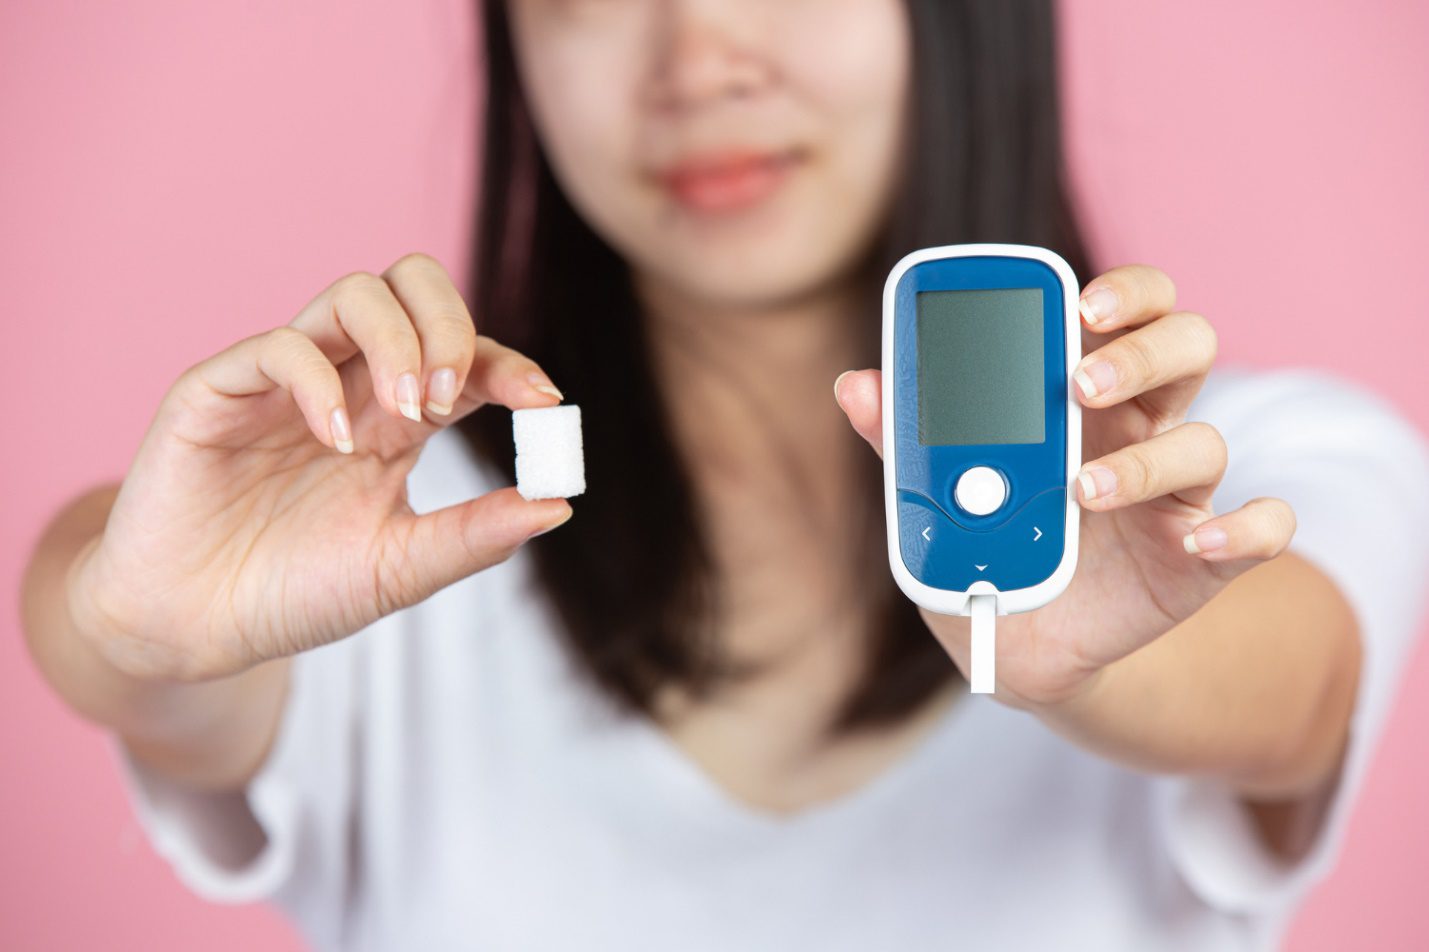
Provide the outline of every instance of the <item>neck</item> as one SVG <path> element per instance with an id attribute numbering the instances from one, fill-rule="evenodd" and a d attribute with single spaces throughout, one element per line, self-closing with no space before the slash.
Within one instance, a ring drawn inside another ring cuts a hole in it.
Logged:
<path id="1" fill-rule="evenodd" d="M 854 513 L 869 504 L 856 485 L 855 454 L 868 452 L 833 399 L 832 382 L 861 359 L 857 322 L 876 319 L 853 311 L 865 305 L 855 286 L 835 288 L 800 300 L 763 308 L 719 307 L 683 297 L 663 287 L 637 281 L 657 375 L 704 514 L 722 597 L 719 629 L 722 646 L 732 660 L 760 665 L 762 676 L 730 692 L 736 697 L 778 680 L 785 688 L 773 693 L 812 711 L 827 712 L 862 673 L 865 611 L 852 573 L 867 562 L 852 550 Z"/>
<path id="2" fill-rule="evenodd" d="M 858 323 L 875 317 L 853 313 L 863 304 L 852 281 L 793 300 L 765 306 L 721 305 L 695 299 L 649 280 L 637 279 L 637 293 L 643 305 L 657 378 L 696 479 L 708 480 L 740 475 L 759 479 L 762 489 L 776 488 L 769 460 L 816 461 L 824 471 L 850 444 L 851 430 L 833 400 L 832 385 L 839 372 L 856 367 L 860 358 Z M 786 488 L 798 486 L 796 473 L 781 471 Z M 818 491 L 818 485 L 802 485 L 800 491 Z"/>

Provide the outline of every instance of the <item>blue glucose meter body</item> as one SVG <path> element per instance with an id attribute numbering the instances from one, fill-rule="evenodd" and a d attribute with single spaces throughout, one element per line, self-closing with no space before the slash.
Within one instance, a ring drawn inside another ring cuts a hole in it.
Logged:
<path id="1" fill-rule="evenodd" d="M 972 595 L 995 595 L 995 614 L 1026 611 L 1046 604 L 1066 588 L 1076 567 L 1079 519 L 1075 493 L 1070 490 L 1081 458 L 1080 408 L 1068 385 L 1081 351 L 1077 279 L 1063 258 L 1045 249 L 1022 245 L 973 244 L 923 249 L 904 257 L 889 274 L 884 293 L 883 353 L 883 453 L 890 566 L 901 590 L 920 606 L 945 614 L 973 614 Z"/>

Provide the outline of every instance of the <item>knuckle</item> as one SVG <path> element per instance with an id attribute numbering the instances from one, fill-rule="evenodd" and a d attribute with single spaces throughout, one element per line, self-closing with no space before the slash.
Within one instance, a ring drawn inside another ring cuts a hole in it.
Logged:
<path id="1" fill-rule="evenodd" d="M 1266 498 L 1265 502 L 1270 512 L 1273 523 L 1280 533 L 1287 541 L 1295 533 L 1297 526 L 1297 519 L 1293 509 L 1286 501 L 1276 498 Z"/>
<path id="2" fill-rule="evenodd" d="M 1256 515 L 1254 522 L 1259 553 L 1267 558 L 1279 555 L 1287 549 L 1296 529 L 1296 519 L 1292 508 L 1283 500 L 1272 497 L 1256 497 L 1246 504 L 1252 508 Z"/>
<path id="3" fill-rule="evenodd" d="M 1139 290 L 1145 302 L 1161 301 L 1172 302 L 1176 301 L 1176 287 L 1169 275 L 1162 269 L 1152 265 L 1143 264 L 1136 266 L 1135 271 Z"/>
<path id="4" fill-rule="evenodd" d="M 1191 421 L 1183 425 L 1187 433 L 1204 451 L 1212 469 L 1218 473 L 1224 471 L 1228 462 L 1228 447 L 1223 436 L 1217 427 L 1205 421 Z"/>
<path id="5" fill-rule="evenodd" d="M 513 555 L 520 543 L 513 543 L 508 546 L 493 545 L 487 537 L 484 507 L 473 506 L 467 508 L 461 515 L 458 527 L 458 534 L 465 555 L 471 564 L 489 567 L 504 561 Z"/>
<path id="6" fill-rule="evenodd" d="M 206 375 L 209 367 L 214 365 L 209 362 L 222 359 L 221 355 L 192 365 L 179 374 L 161 399 L 158 414 L 162 417 L 172 420 L 176 414 L 186 418 L 203 419 L 203 414 L 198 408 L 208 399 L 216 395 L 214 389 L 207 381 Z"/>
<path id="7" fill-rule="evenodd" d="M 289 326 L 279 326 L 266 332 L 264 342 L 266 347 L 277 353 L 293 355 L 304 349 L 309 340 L 301 331 Z"/>
<path id="8" fill-rule="evenodd" d="M 1179 312 L 1177 317 L 1180 333 L 1184 335 L 1191 352 L 1197 356 L 1197 367 L 1207 368 L 1213 363 L 1218 351 L 1218 335 L 1210 321 L 1203 315 L 1193 312 Z"/>
<path id="9" fill-rule="evenodd" d="M 342 394 L 342 387 L 341 376 L 338 368 L 321 353 L 315 353 L 314 358 L 308 370 L 312 377 L 321 387 L 335 395 L 340 399 Z"/>
<path id="10" fill-rule="evenodd" d="M 1154 270 L 1153 266 L 1137 264 L 1130 267 L 1127 274 L 1127 282 L 1131 294 L 1139 305 L 1151 300 L 1154 294 Z"/>
<path id="11" fill-rule="evenodd" d="M 390 292 L 384 280 L 378 276 L 368 272 L 359 271 L 343 276 L 334 284 L 333 299 L 337 307 L 366 304 L 378 299 L 385 300 Z"/>
<path id="12" fill-rule="evenodd" d="M 1130 447 L 1122 451 L 1122 456 L 1119 477 L 1119 482 L 1130 490 L 1132 495 L 1140 495 L 1150 491 L 1156 484 L 1157 466 L 1148 451 L 1140 447 Z"/>
<path id="13" fill-rule="evenodd" d="M 430 326 L 424 333 L 424 337 L 428 339 L 429 345 L 446 349 L 468 350 L 474 347 L 476 335 L 474 325 L 467 315 L 455 307 L 442 306 L 435 309 L 429 316 Z"/>
<path id="14" fill-rule="evenodd" d="M 341 383 L 338 370 L 307 335 L 293 328 L 284 326 L 268 332 L 267 337 L 271 353 L 288 366 L 289 384 L 295 391 L 327 392 L 328 396 L 341 395 Z"/>
<path id="15" fill-rule="evenodd" d="M 1101 274 L 1088 283 L 1087 288 L 1103 287 L 1113 292 L 1117 298 L 1119 307 L 1123 312 L 1135 306 L 1137 289 L 1129 266 L 1118 266 Z"/>
<path id="16" fill-rule="evenodd" d="M 475 350 L 477 337 L 475 325 L 469 314 L 463 314 L 455 326 L 458 338 L 463 351 L 469 355 Z"/>
<path id="17" fill-rule="evenodd" d="M 1173 279 L 1165 271 L 1159 269 L 1154 269 L 1163 289 L 1163 293 L 1172 306 L 1178 298 L 1178 289 Z"/>
<path id="18" fill-rule="evenodd" d="M 324 368 L 332 365 L 308 336 L 295 328 L 284 326 L 269 331 L 265 336 L 265 347 L 274 357 L 285 362 L 299 374 L 307 374 L 320 373 Z"/>
<path id="19" fill-rule="evenodd" d="M 311 366 L 312 362 L 311 358 L 316 349 L 308 338 L 300 332 L 292 328 L 282 327 L 273 329 L 263 334 L 259 350 L 261 362 L 270 367 L 283 368 L 288 375 L 298 375 Z"/>
<path id="20" fill-rule="evenodd" d="M 334 285 L 339 288 L 347 289 L 371 287 L 380 284 L 385 284 L 382 278 L 377 275 L 367 271 L 355 271 L 342 276 Z"/>
<path id="21" fill-rule="evenodd" d="M 206 360 L 191 364 L 176 376 L 167 393 L 166 398 L 174 393 L 190 389 L 200 384 Z"/>
<path id="22" fill-rule="evenodd" d="M 404 272 L 434 274 L 444 278 L 448 277 L 446 269 L 436 258 L 426 252 L 414 251 L 403 255 L 396 260 L 388 270 L 393 273 Z"/>
<path id="23" fill-rule="evenodd" d="M 1218 348 L 1218 334 L 1212 322 L 1204 315 L 1198 312 L 1186 312 L 1186 319 L 1192 328 L 1194 333 L 1198 335 L 1198 339 L 1207 350 L 1214 354 Z"/>
<path id="24" fill-rule="evenodd" d="M 1137 384 L 1148 380 L 1153 376 L 1157 362 L 1155 353 L 1143 336 L 1134 332 L 1124 336 L 1116 341 L 1115 362 L 1121 366 L 1130 383 Z"/>
<path id="25" fill-rule="evenodd" d="M 469 340 L 456 337 L 443 340 L 439 339 L 425 348 L 424 361 L 432 366 L 445 365 L 454 367 L 459 374 L 469 369 L 473 362 L 473 348 Z"/>

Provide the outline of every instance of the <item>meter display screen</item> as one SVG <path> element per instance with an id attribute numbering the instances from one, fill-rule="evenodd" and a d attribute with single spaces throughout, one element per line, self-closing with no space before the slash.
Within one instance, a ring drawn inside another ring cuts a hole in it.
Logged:
<path id="1" fill-rule="evenodd" d="M 1045 404 L 1043 292 L 1039 287 L 1014 289 L 921 291 L 916 294 L 918 440 L 925 445 L 1037 444 L 1045 441 Z"/>

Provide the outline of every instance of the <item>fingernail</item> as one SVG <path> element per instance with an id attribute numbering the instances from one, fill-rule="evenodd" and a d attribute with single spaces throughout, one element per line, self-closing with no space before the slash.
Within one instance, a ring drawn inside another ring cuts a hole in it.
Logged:
<path id="1" fill-rule="evenodd" d="M 419 406 L 420 400 L 420 393 L 416 376 L 412 373 L 405 373 L 398 377 L 396 385 L 396 399 L 400 412 L 408 418 L 418 422 L 422 420 Z"/>
<path id="2" fill-rule="evenodd" d="M 1073 378 L 1086 398 L 1091 399 L 1114 388 L 1116 384 L 1116 371 L 1112 365 L 1104 361 L 1097 360 L 1080 366 L 1074 371 Z"/>
<path id="3" fill-rule="evenodd" d="M 528 382 L 533 389 L 539 392 L 553 396 L 559 400 L 563 400 L 563 395 L 551 382 L 548 378 L 541 374 L 537 373 L 528 374 Z"/>
<path id="4" fill-rule="evenodd" d="M 1077 477 L 1084 500 L 1090 500 L 1111 495 L 1116 492 L 1118 484 L 1116 474 L 1109 468 L 1098 466 L 1085 468 Z"/>
<path id="5" fill-rule="evenodd" d="M 560 520 L 549 525 L 531 534 L 528 539 L 547 533 L 568 521 L 573 515 L 573 509 L 570 509 Z"/>
<path id="6" fill-rule="evenodd" d="M 1084 295 L 1079 304 L 1079 308 L 1082 315 L 1090 326 L 1115 315 L 1118 305 L 1118 299 L 1114 292 L 1106 288 L 1099 288 Z"/>
<path id="7" fill-rule="evenodd" d="M 836 403 L 839 398 L 839 389 L 841 381 L 853 370 L 846 370 L 838 375 L 835 380 L 833 386 Z"/>
<path id="8" fill-rule="evenodd" d="M 1202 527 L 1183 537 L 1183 542 L 1186 552 L 1190 554 L 1196 554 L 1214 551 L 1227 545 L 1228 537 L 1224 529 L 1216 527 Z"/>
<path id="9" fill-rule="evenodd" d="M 336 448 L 342 453 L 351 454 L 354 450 L 349 419 L 344 408 L 336 407 L 330 415 L 330 432 Z"/>
<path id="10" fill-rule="evenodd" d="M 454 370 L 450 368 L 443 368 L 434 372 L 429 380 L 427 401 L 425 405 L 428 410 L 437 415 L 447 415 L 451 413 L 456 395 L 456 375 Z"/>

